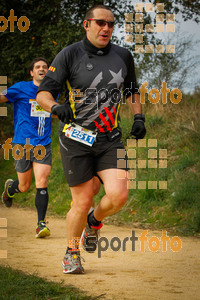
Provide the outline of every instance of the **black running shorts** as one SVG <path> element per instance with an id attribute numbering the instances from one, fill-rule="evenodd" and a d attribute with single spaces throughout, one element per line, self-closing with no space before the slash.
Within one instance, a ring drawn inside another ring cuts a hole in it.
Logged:
<path id="1" fill-rule="evenodd" d="M 83 183 L 93 178 L 100 171 L 113 168 L 117 168 L 117 149 L 125 149 L 122 141 L 120 136 L 113 141 L 108 141 L 106 137 L 100 138 L 95 141 L 92 147 L 85 145 L 84 144 L 66 137 L 64 132 L 60 132 L 59 136 L 61 155 L 63 167 L 66 179 L 70 187 Z"/>

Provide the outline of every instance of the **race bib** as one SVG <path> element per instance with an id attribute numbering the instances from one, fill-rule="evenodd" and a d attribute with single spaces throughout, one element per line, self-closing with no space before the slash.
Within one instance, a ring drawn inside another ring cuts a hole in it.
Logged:
<path id="1" fill-rule="evenodd" d="M 65 126 L 63 131 L 65 132 L 65 136 L 73 140 L 80 142 L 89 146 L 92 146 L 95 140 L 97 133 L 94 132 L 90 130 L 84 128 L 78 125 L 73 123 Z"/>
<path id="2" fill-rule="evenodd" d="M 42 108 L 35 100 L 36 99 L 29 99 L 29 103 L 31 103 L 31 116 L 34 117 L 43 117 L 48 118 L 50 117 L 50 113 L 46 111 L 43 109 Z"/>

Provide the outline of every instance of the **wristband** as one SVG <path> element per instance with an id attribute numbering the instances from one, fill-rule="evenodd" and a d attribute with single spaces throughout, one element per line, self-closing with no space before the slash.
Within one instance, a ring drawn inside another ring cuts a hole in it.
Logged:
<path id="1" fill-rule="evenodd" d="M 138 114 L 140 113 L 134 115 L 134 121 L 139 120 L 143 121 L 144 123 L 145 121 L 145 115 L 143 114 Z"/>
<path id="2" fill-rule="evenodd" d="M 56 104 L 52 106 L 51 109 L 51 113 L 53 113 L 52 110 L 54 107 L 58 105 L 59 104 Z"/>

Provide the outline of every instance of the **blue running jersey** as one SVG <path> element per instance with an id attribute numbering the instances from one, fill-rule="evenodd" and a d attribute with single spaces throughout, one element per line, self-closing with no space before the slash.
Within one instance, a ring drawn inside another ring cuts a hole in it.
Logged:
<path id="1" fill-rule="evenodd" d="M 25 139 L 30 139 L 30 144 L 34 146 L 41 145 L 45 146 L 51 142 L 51 138 L 50 138 L 52 127 L 51 118 L 51 114 L 45 111 L 37 104 L 36 100 L 36 94 L 39 86 L 34 85 L 32 80 L 28 82 L 22 81 L 15 84 L 7 89 L 7 94 L 5 95 L 9 102 L 7 103 L 13 103 L 14 130 L 14 136 L 13 143 L 22 144 L 26 144 L 27 140 Z"/>

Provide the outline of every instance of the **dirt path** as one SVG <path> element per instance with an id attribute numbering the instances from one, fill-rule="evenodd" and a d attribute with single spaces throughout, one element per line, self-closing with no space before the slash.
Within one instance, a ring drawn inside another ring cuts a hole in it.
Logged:
<path id="1" fill-rule="evenodd" d="M 119 237 L 123 241 L 125 237 L 129 238 L 126 244 L 126 251 L 113 251 L 110 245 L 107 251 L 101 252 L 101 258 L 98 258 L 98 253 L 90 254 L 83 251 L 85 274 L 81 275 L 67 275 L 63 274 L 61 264 L 65 251 L 65 220 L 48 216 L 49 227 L 51 230 L 51 237 L 44 239 L 35 239 L 35 234 L 36 212 L 32 210 L 13 207 L 9 209 L 3 207 L 0 203 L 0 218 L 7 218 L 7 226 L 8 238 L 0 237 L 0 250 L 8 249 L 8 259 L 0 259 L 0 264 L 9 265 L 14 268 L 33 274 L 34 273 L 46 279 L 73 285 L 87 292 L 93 296 L 97 296 L 102 295 L 100 299 L 193 299 L 200 299 L 200 239 L 194 238 L 181 238 L 182 244 L 182 249 L 178 252 L 173 252 L 170 248 L 170 242 L 167 243 L 167 251 L 162 253 L 162 242 L 157 252 L 150 251 L 149 247 L 152 236 L 161 237 L 163 231 L 148 231 L 145 252 L 140 252 L 140 241 L 135 242 L 135 251 L 132 251 L 133 244 L 130 240 L 131 235 L 131 230 L 135 230 L 135 236 L 140 237 L 143 231 L 139 229 L 110 226 L 105 226 L 102 228 L 101 235 L 107 238 L 110 244 L 111 239 L 115 236 Z M 115 242 L 112 247 L 116 247 L 120 244 Z M 105 243 L 102 242 L 100 246 L 105 247 Z M 174 248 L 179 245 L 174 243 Z"/>

